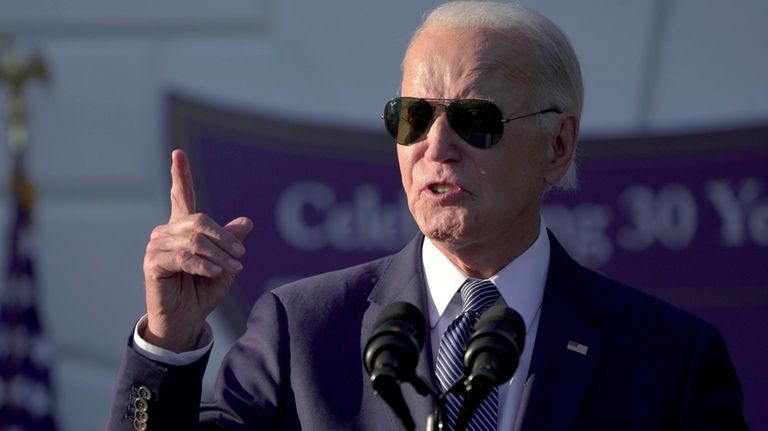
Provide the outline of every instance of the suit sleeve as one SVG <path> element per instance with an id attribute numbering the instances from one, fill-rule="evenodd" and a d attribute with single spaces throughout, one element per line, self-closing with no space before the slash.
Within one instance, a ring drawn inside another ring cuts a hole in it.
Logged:
<path id="1" fill-rule="evenodd" d="M 222 364 L 216 384 L 214 402 L 201 404 L 202 380 L 210 352 L 189 365 L 175 366 L 149 360 L 136 351 L 130 339 L 120 368 L 107 429 L 111 431 L 154 430 L 220 430 L 261 430 L 298 429 L 295 418 L 295 404 L 289 384 L 287 335 L 285 313 L 276 296 L 268 292 L 255 303 L 249 320 L 247 331 L 229 351 Z"/>
<path id="2" fill-rule="evenodd" d="M 214 391 L 215 397 L 213 403 L 202 403 L 200 421 L 208 426 L 213 425 L 230 430 L 265 430 L 298 429 L 295 402 L 290 382 L 290 358 L 288 328 L 285 309 L 277 297 L 271 292 L 265 294 L 255 303 L 249 318 L 246 332 L 229 351 L 222 363 Z"/>
<path id="3" fill-rule="evenodd" d="M 110 413 L 106 429 L 118 431 L 128 431 L 149 429 L 158 430 L 187 429 L 192 431 L 198 427 L 198 415 L 203 377 L 210 352 L 206 353 L 202 358 L 190 364 L 182 366 L 173 366 L 150 360 L 134 350 L 131 337 L 124 355 L 119 372 Z"/>
<path id="4" fill-rule="evenodd" d="M 691 360 L 688 374 L 686 378 L 682 413 L 678 429 L 715 430 L 748 430 L 742 412 L 742 393 L 735 369 L 722 336 L 717 328 L 708 324 L 700 333 Z"/>

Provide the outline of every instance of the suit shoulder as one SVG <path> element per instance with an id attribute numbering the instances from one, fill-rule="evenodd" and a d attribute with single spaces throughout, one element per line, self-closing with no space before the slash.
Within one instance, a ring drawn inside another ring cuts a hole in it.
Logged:
<path id="1" fill-rule="evenodd" d="M 315 275 L 300 279 L 275 288 L 270 292 L 284 303 L 302 303 L 310 300 L 316 305 L 322 302 L 341 300 L 348 300 L 354 298 L 365 300 L 378 281 L 381 275 L 389 265 L 394 255 L 384 257 L 341 269 Z"/>
<path id="2" fill-rule="evenodd" d="M 591 296 L 598 306 L 615 318 L 660 329 L 672 330 L 674 327 L 681 331 L 687 332 L 691 331 L 698 332 L 704 329 L 713 329 L 714 325 L 691 313 L 658 297 L 589 269 L 581 267 L 584 285 L 593 292 Z"/>

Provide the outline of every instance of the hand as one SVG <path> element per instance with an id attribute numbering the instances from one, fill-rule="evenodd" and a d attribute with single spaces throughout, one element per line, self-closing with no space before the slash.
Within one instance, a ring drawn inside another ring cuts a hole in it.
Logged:
<path id="1" fill-rule="evenodd" d="M 206 318 L 227 293 L 236 274 L 243 269 L 239 260 L 245 253 L 242 242 L 253 227 L 252 221 L 245 217 L 236 218 L 222 227 L 205 215 L 195 212 L 195 195 L 191 171 L 186 155 L 179 149 L 172 152 L 171 214 L 168 224 L 155 227 L 150 237 L 143 263 L 145 282 L 148 325 L 143 338 L 153 344 L 175 352 L 187 351 L 194 348 Z"/>

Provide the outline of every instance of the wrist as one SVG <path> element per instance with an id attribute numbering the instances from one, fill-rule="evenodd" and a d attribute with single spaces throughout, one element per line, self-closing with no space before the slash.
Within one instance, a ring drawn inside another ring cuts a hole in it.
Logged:
<path id="1" fill-rule="evenodd" d="M 202 330 L 202 323 L 197 325 L 187 325 L 181 328 L 176 329 L 163 324 L 157 320 L 148 315 L 147 317 L 146 326 L 138 328 L 139 334 L 144 340 L 153 345 L 175 353 L 181 353 L 196 349 Z"/>

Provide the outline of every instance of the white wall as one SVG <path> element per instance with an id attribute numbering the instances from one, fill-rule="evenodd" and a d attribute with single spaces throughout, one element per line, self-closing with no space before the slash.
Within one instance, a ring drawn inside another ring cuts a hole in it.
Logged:
<path id="1" fill-rule="evenodd" d="M 163 127 L 163 104 L 168 91 L 176 90 L 247 107 L 336 123 L 379 128 L 382 103 L 397 92 L 401 52 L 424 11 L 440 2 L 331 0 L 322 2 L 259 0 L 182 0 L 115 2 L 72 0 L 65 4 L 0 0 L 0 32 L 15 33 L 23 48 L 39 46 L 52 72 L 48 87 L 35 86 L 28 91 L 31 120 L 30 170 L 40 189 L 38 219 L 43 312 L 57 351 L 56 376 L 60 395 L 58 410 L 65 430 L 97 429 L 106 417 L 114 374 L 131 324 L 143 311 L 141 260 L 150 228 L 167 219 L 168 159 Z M 768 3 L 763 1 L 665 0 L 639 2 L 616 0 L 542 0 L 522 2 L 548 15 L 566 31 L 581 58 L 587 93 L 582 135 L 724 126 L 732 123 L 768 121 L 768 57 L 763 46 L 768 37 Z M 8 171 L 8 153 L 3 135 L 0 151 L 0 181 L 4 186 Z M 218 331 L 216 357 L 232 342 L 214 318 Z M 7 193 L 0 191 L 0 222 L 7 223 Z"/>

